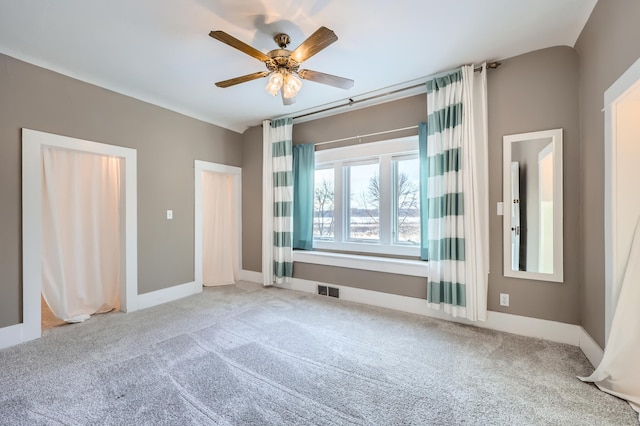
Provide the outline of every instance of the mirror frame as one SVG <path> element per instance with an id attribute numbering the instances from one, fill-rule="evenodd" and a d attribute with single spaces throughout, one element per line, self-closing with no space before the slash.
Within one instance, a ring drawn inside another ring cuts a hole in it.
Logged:
<path id="1" fill-rule="evenodd" d="M 504 135 L 503 140 L 503 260 L 504 277 L 510 277 L 543 281 L 560 282 L 564 281 L 563 272 L 563 157 L 562 152 L 563 132 L 561 128 L 520 134 Z M 553 146 L 554 157 L 553 159 L 554 183 L 553 204 L 554 202 L 553 221 L 554 225 L 553 234 L 554 245 L 553 262 L 553 274 L 528 271 L 515 271 L 511 269 L 511 214 L 510 210 L 511 202 L 511 163 L 512 143 L 533 140 L 544 139 L 549 138 Z"/>

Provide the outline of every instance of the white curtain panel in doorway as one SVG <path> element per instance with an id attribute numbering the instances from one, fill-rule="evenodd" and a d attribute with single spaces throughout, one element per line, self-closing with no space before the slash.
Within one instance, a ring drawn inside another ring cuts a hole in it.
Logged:
<path id="1" fill-rule="evenodd" d="M 579 378 L 584 381 L 593 382 L 603 391 L 628 401 L 633 408 L 640 413 L 640 309 L 638 309 L 640 302 L 640 221 L 638 221 L 622 284 L 617 306 L 612 323 L 611 330 L 602 360 L 592 376 Z"/>
<path id="2" fill-rule="evenodd" d="M 111 311 L 118 304 L 121 278 L 121 172 L 122 162 L 121 158 L 45 147 L 42 151 L 43 164 L 42 185 L 42 294 L 55 316 L 67 322 L 77 322 L 87 320 L 91 314 Z"/>
<path id="3" fill-rule="evenodd" d="M 234 214 L 233 207 L 232 176 L 203 170 L 202 176 L 203 258 L 203 286 L 209 286 L 234 284 L 236 279 L 235 273 L 238 262 L 238 240 L 239 236 L 235 234 L 237 214 Z"/>

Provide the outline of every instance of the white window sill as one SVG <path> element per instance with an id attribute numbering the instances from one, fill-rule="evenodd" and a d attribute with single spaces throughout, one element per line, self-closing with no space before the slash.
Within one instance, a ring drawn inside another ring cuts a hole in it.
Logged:
<path id="1" fill-rule="evenodd" d="M 313 247 L 320 250 L 354 252 L 363 253 L 367 256 L 377 257 L 376 254 L 384 254 L 411 257 L 409 256 L 419 257 L 420 253 L 420 247 L 409 245 L 382 245 L 378 243 L 358 242 L 337 242 L 331 241 L 313 240 Z"/>
<path id="2" fill-rule="evenodd" d="M 412 260 L 348 254 L 325 252 L 294 250 L 293 255 L 293 261 L 297 262 L 347 268 L 373 271 L 412 276 L 427 277 L 429 269 L 428 262 L 419 260 Z"/>

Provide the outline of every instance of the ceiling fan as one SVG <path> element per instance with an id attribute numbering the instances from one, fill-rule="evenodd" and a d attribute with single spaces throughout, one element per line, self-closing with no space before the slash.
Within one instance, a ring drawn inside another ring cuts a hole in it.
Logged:
<path id="1" fill-rule="evenodd" d="M 293 51 L 285 49 L 290 42 L 290 37 L 286 34 L 278 34 L 273 38 L 280 48 L 272 50 L 265 54 L 258 50 L 222 31 L 212 31 L 208 34 L 213 38 L 239 50 L 263 62 L 268 70 L 237 77 L 215 83 L 219 87 L 223 88 L 269 76 L 269 81 L 265 89 L 274 96 L 280 91 L 284 105 L 289 105 L 295 102 L 294 98 L 302 85 L 301 79 L 317 82 L 339 88 L 346 89 L 353 87 L 354 81 L 346 78 L 311 70 L 299 69 L 301 63 L 319 52 L 334 42 L 338 39 L 333 31 L 325 27 L 320 27 Z"/>

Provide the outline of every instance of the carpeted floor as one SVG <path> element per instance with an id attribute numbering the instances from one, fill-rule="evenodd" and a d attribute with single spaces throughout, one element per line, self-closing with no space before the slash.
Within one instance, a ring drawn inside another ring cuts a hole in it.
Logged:
<path id="1" fill-rule="evenodd" d="M 578 348 L 328 298 L 241 282 L 233 286 L 204 289 L 202 294 L 131 314 L 115 313 L 96 316 L 84 323 L 52 328 L 41 339 L 0 351 L 0 424 L 5 425 L 147 425 L 287 425 L 636 425 L 638 416 L 625 402 L 575 378 L 593 370 Z"/>

